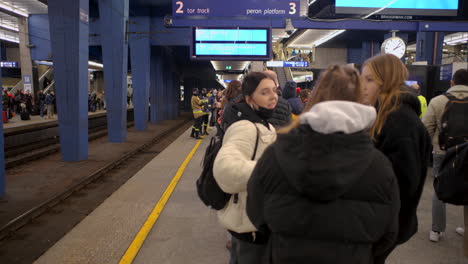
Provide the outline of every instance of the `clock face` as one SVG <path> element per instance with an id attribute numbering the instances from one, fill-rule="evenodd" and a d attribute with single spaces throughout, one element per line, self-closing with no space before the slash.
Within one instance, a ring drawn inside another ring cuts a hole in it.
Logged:
<path id="1" fill-rule="evenodd" d="M 393 37 L 384 41 L 382 45 L 382 52 L 386 54 L 392 54 L 398 57 L 398 58 L 402 58 L 405 55 L 406 51 L 406 45 L 403 39 L 402 39 L 398 37 Z"/>

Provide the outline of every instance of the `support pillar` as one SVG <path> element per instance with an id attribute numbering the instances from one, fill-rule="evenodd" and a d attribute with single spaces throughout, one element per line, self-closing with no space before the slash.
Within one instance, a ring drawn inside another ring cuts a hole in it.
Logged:
<path id="1" fill-rule="evenodd" d="M 4 143 L 3 122 L 3 118 L 1 118 L 0 123 L 0 198 L 4 197 L 6 193 L 6 181 L 5 164 Z M 0 102 L 0 109 L 3 109 L 2 102 Z M 2 86 L 2 81 L 0 77 L 0 86 L 1 88 Z M 1 77 L 1 67 L 0 69 L 0 75 Z M 0 49 L 2 49 L 1 46 Z"/>
<path id="2" fill-rule="evenodd" d="M 135 128 L 138 130 L 143 131 L 147 128 L 150 79 L 151 49 L 149 36 L 150 26 L 150 17 L 136 17 L 131 19 L 136 23 L 130 24 L 130 31 L 132 32 L 130 36 L 130 49 L 133 85 L 133 96 L 134 114 Z"/>
<path id="3" fill-rule="evenodd" d="M 163 72 L 164 66 L 163 61 L 161 56 L 162 52 L 160 47 L 152 47 L 151 62 L 151 86 L 150 91 L 151 109 L 151 113 L 150 117 L 151 123 L 155 124 L 163 120 L 163 107 L 164 101 L 163 94 L 164 80 L 164 76 Z"/>
<path id="4" fill-rule="evenodd" d="M 184 78 L 184 107 L 185 111 L 190 112 L 192 111 L 191 105 L 192 89 L 193 88 L 195 87 L 192 78 Z"/>
<path id="5" fill-rule="evenodd" d="M 167 81 L 166 84 L 166 90 L 165 88 L 166 94 L 166 105 L 165 103 L 166 109 L 166 119 L 170 120 L 173 119 L 174 115 L 173 114 L 173 103 L 174 105 L 173 93 L 174 89 L 173 88 L 173 80 L 172 71 L 170 68 L 165 72 Z"/>
<path id="6" fill-rule="evenodd" d="M 110 142 L 122 142 L 126 140 L 127 102 L 126 96 L 127 92 L 128 49 L 128 43 L 126 30 L 128 22 L 129 4 L 129 0 L 99 0 L 99 9 L 101 25 L 101 33 L 104 68 L 104 75 L 107 113 L 108 135 Z"/>
<path id="7" fill-rule="evenodd" d="M 23 83 L 23 88 L 24 92 L 30 91 L 32 96 L 34 97 L 34 91 L 33 70 L 31 54 L 29 46 L 29 33 L 28 18 L 24 17 L 18 17 L 19 41 L 20 60 L 21 68 L 21 72 Z"/>
<path id="8" fill-rule="evenodd" d="M 88 155 L 88 98 L 87 94 L 88 88 L 88 57 L 89 53 L 88 49 L 89 27 L 89 0 L 49 0 L 48 10 L 50 25 L 50 32 L 53 60 L 55 67 L 56 96 L 61 149 L 62 159 L 66 161 L 78 161 L 87 159 Z"/>
<path id="9" fill-rule="evenodd" d="M 442 58 L 443 49 L 444 33 L 442 32 L 417 32 L 416 55 L 416 61 L 427 61 L 427 65 L 434 65 L 441 64 Z"/>
<path id="10" fill-rule="evenodd" d="M 156 92 L 157 72 L 157 68 L 159 67 L 157 59 L 157 54 L 156 47 L 151 47 L 151 51 L 150 72 L 150 92 L 149 90 L 150 98 L 150 121 L 153 125 L 157 123 L 157 96 Z"/>
<path id="11" fill-rule="evenodd" d="M 177 118 L 180 114 L 180 102 L 181 104 L 180 97 L 180 80 L 179 75 L 174 73 L 173 75 L 174 85 L 174 107 L 175 117 L 173 118 Z"/>
<path id="12" fill-rule="evenodd" d="M 362 42 L 361 53 L 361 63 L 363 63 L 368 59 L 378 54 L 379 54 L 379 52 L 380 44 L 376 41 L 364 41 Z"/>

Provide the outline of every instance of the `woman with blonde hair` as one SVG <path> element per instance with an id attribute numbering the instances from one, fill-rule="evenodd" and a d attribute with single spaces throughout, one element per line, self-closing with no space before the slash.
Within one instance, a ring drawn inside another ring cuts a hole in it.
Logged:
<path id="1" fill-rule="evenodd" d="M 390 160 L 399 184 L 401 204 L 399 215 L 399 231 L 397 244 L 401 244 L 407 241 L 417 232 L 418 226 L 416 211 L 423 190 L 430 153 L 431 141 L 426 129 L 419 117 L 420 109 L 419 101 L 415 95 L 404 90 L 404 82 L 408 76 L 408 71 L 400 59 L 393 55 L 387 54 L 374 57 L 365 62 L 362 73 L 362 77 L 365 90 L 365 102 L 376 107 L 377 111 L 377 118 L 370 132 L 376 147 L 384 153 Z"/>
<path id="2" fill-rule="evenodd" d="M 359 74 L 353 67 L 336 65 L 329 68 L 321 75 L 319 83 L 312 93 L 304 112 L 289 126 L 283 129 L 275 142 L 264 153 L 258 162 L 249 180 L 248 187 L 247 214 L 257 229 L 266 232 L 271 232 L 268 248 L 266 263 L 307 263 L 336 264 L 358 263 L 362 264 L 383 263 L 387 251 L 393 246 L 398 230 L 398 212 L 399 208 L 398 185 L 389 161 L 374 145 L 366 131 L 372 126 L 376 116 L 376 108 L 362 104 L 362 89 Z"/>

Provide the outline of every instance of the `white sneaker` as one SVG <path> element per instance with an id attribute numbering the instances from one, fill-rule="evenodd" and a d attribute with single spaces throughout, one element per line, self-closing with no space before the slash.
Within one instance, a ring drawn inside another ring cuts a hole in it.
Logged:
<path id="1" fill-rule="evenodd" d="M 439 242 L 439 241 L 443 235 L 443 233 L 441 232 L 436 232 L 431 230 L 430 232 L 429 239 L 430 241 L 435 242 Z"/>
<path id="2" fill-rule="evenodd" d="M 456 233 L 462 236 L 464 236 L 465 228 L 461 227 L 457 227 L 455 230 Z"/>

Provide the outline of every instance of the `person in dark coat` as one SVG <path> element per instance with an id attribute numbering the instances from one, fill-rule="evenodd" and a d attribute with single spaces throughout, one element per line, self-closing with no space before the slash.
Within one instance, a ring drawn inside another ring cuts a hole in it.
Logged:
<path id="1" fill-rule="evenodd" d="M 278 263 L 363 264 L 384 263 L 387 250 L 391 248 L 396 240 L 398 232 L 398 215 L 399 205 L 398 184 L 389 161 L 381 152 L 376 149 L 366 130 L 373 125 L 376 115 L 375 108 L 358 103 L 361 98 L 361 87 L 358 72 L 349 66 L 332 66 L 322 75 L 321 80 L 303 114 L 288 127 L 281 130 L 278 139 L 264 153 L 258 162 L 248 183 L 247 215 L 258 230 L 265 232 L 270 231 L 268 259 L 265 263 Z"/>
<path id="2" fill-rule="evenodd" d="M 431 149 L 431 142 L 428 132 L 419 117 L 420 111 L 420 103 L 415 95 L 402 89 L 404 82 L 408 76 L 408 72 L 404 64 L 394 55 L 387 54 L 377 56 L 370 59 L 364 64 L 362 75 L 365 89 L 366 103 L 376 106 L 378 113 L 376 120 L 371 130 L 371 135 L 376 147 L 384 153 L 390 160 L 399 184 L 401 204 L 399 216 L 399 232 L 396 246 L 409 240 L 418 231 L 418 222 L 416 212 L 424 186 Z"/>
<path id="3" fill-rule="evenodd" d="M 283 98 L 281 93 L 282 93 L 279 83 L 277 75 L 274 71 L 268 70 L 263 72 L 268 75 L 270 78 L 274 80 L 277 87 L 278 95 L 279 95 L 277 104 L 274 112 L 272 116 L 268 121 L 271 124 L 276 128 L 282 127 L 288 124 L 291 120 L 292 116 L 292 112 L 291 107 L 287 100 Z"/>
<path id="4" fill-rule="evenodd" d="M 44 90 L 39 90 L 38 93 L 38 99 L 40 116 L 43 117 L 44 117 L 45 107 L 45 99 L 46 97 L 43 91 Z"/>
<path id="5" fill-rule="evenodd" d="M 291 107 L 292 114 L 296 115 L 300 115 L 302 112 L 304 107 L 300 99 L 300 98 L 297 97 L 296 92 L 297 83 L 293 81 L 287 81 L 283 90 L 283 98 L 287 100 Z"/>

